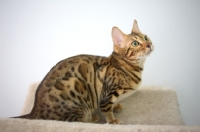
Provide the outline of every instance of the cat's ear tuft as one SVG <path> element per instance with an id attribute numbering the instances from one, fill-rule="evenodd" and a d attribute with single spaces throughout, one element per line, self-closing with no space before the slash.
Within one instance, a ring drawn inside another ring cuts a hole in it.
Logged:
<path id="1" fill-rule="evenodd" d="M 122 44 L 125 38 L 125 36 L 123 32 L 117 27 L 113 27 L 112 30 L 112 39 L 115 45 L 116 45 L 121 48 L 123 48 L 123 45 Z"/>
<path id="2" fill-rule="evenodd" d="M 136 32 L 141 33 L 141 31 L 140 31 L 136 20 L 134 20 L 132 31 L 132 32 Z"/>

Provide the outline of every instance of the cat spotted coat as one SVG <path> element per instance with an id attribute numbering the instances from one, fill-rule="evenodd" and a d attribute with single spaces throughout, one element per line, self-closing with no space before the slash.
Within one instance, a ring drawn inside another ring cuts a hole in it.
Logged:
<path id="1" fill-rule="evenodd" d="M 151 40 L 146 35 L 141 33 L 135 20 L 130 34 L 124 34 L 118 27 L 113 27 L 112 32 L 112 38 L 114 45 L 114 52 L 108 57 L 85 55 L 74 56 L 61 61 L 54 66 L 44 78 L 38 87 L 36 91 L 34 105 L 31 112 L 28 114 L 16 118 L 37 119 L 56 120 L 74 122 L 72 121 L 81 122 L 98 122 L 98 116 L 93 113 L 98 107 L 105 117 L 107 122 L 111 124 L 121 124 L 120 120 L 114 117 L 113 112 L 119 112 L 122 110 L 122 106 L 118 102 L 134 93 L 141 83 L 144 63 L 146 58 L 153 50 L 153 46 Z"/>

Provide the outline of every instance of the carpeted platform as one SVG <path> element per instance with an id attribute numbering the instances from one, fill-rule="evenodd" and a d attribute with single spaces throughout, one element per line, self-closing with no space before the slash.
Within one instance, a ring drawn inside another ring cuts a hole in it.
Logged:
<path id="1" fill-rule="evenodd" d="M 122 124 L 136 124 L 157 125 L 182 125 L 183 123 L 179 110 L 177 98 L 175 91 L 169 88 L 159 87 L 155 87 L 151 86 L 153 87 L 142 87 L 135 93 L 134 94 L 123 101 L 120 103 L 123 105 L 124 109 L 121 113 L 116 113 L 115 116 L 122 121 Z M 34 97 L 35 91 L 39 83 L 35 83 L 30 86 L 27 96 L 25 104 L 21 114 L 22 115 L 30 112 L 32 108 L 34 100 Z M 101 116 L 101 122 L 99 123 L 105 123 L 105 120 L 103 116 Z M 101 115 L 100 111 L 97 111 L 98 114 Z"/>
<path id="2" fill-rule="evenodd" d="M 176 92 L 169 88 L 165 87 L 157 87 L 154 86 L 150 87 L 142 87 L 134 94 L 130 97 L 121 102 L 124 108 L 124 110 L 120 113 L 116 113 L 115 116 L 122 121 L 122 125 L 112 125 L 106 124 L 103 116 L 101 116 L 101 122 L 97 124 L 86 123 L 82 123 L 74 122 L 74 123 L 55 121 L 34 120 L 18 119 L 10 119 L 8 118 L 0 119 L 0 130 L 7 132 L 13 131 L 17 132 L 30 131 L 35 131 L 39 132 L 40 131 L 44 132 L 49 131 L 51 132 L 56 131 L 61 132 L 74 131 L 87 131 L 91 132 L 96 131 L 110 131 L 108 132 L 116 131 L 114 132 L 123 131 L 153 131 L 151 132 L 160 131 L 200 131 L 200 126 L 184 126 L 181 116 L 177 99 Z M 36 87 L 37 87 L 38 83 L 36 83 L 31 85 L 29 89 L 23 110 L 21 114 L 29 113 L 32 107 L 34 99 L 34 95 Z M 97 111 L 99 114 L 101 112 Z"/>

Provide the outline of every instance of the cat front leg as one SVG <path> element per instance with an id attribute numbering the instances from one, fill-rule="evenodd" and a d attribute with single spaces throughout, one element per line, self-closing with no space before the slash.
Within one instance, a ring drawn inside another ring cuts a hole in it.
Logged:
<path id="1" fill-rule="evenodd" d="M 100 105 L 101 112 L 103 113 L 106 119 L 107 123 L 112 124 L 121 124 L 120 120 L 115 118 L 113 114 L 114 108 L 115 108 L 115 104 L 112 102 L 110 101 L 113 99 L 111 99 L 107 101 L 102 101 Z"/>
<path id="2" fill-rule="evenodd" d="M 112 110 L 116 113 L 120 113 L 123 109 L 123 106 L 119 103 L 115 103 L 114 105 L 114 109 Z"/>
<path id="3" fill-rule="evenodd" d="M 112 108 L 108 111 L 107 111 L 102 108 L 101 109 L 101 110 L 104 115 L 106 119 L 107 123 L 112 124 L 121 124 L 121 121 L 118 119 L 114 117 L 113 112 L 113 108 Z M 113 106 L 112 105 L 112 107 L 113 107 Z"/>

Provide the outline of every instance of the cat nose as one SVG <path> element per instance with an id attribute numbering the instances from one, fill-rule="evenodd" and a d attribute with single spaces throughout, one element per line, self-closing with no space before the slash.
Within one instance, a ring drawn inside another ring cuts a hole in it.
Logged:
<path id="1" fill-rule="evenodd" d="M 150 44 L 148 43 L 146 43 L 146 47 L 151 48 Z"/>

